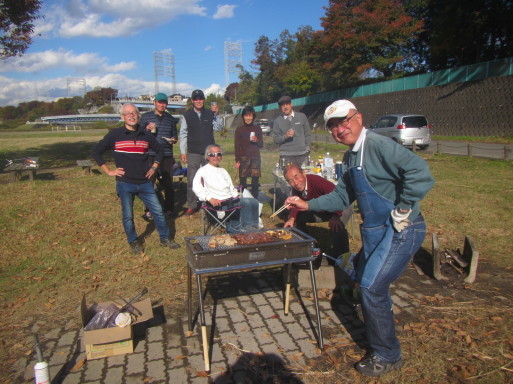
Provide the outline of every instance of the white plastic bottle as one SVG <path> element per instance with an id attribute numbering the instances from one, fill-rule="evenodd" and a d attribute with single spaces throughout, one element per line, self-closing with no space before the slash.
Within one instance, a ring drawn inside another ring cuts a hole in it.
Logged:
<path id="1" fill-rule="evenodd" d="M 35 336 L 35 347 L 37 355 L 38 362 L 34 365 L 34 379 L 35 384 L 50 384 L 50 378 L 48 366 L 47 362 L 43 360 L 42 354 L 37 334 Z"/>

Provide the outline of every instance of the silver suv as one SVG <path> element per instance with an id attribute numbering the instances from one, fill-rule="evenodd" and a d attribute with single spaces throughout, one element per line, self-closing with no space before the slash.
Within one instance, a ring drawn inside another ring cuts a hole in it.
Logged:
<path id="1" fill-rule="evenodd" d="M 372 131 L 381 135 L 389 137 L 400 144 L 407 147 L 413 147 L 414 142 L 419 149 L 426 149 L 431 142 L 431 137 L 430 126 L 425 116 L 421 115 L 403 114 L 392 114 L 390 115 L 382 116 L 373 124 L 369 127 Z"/>
<path id="2" fill-rule="evenodd" d="M 271 132 L 271 124 L 269 120 L 267 119 L 256 119 L 254 123 L 255 125 L 260 126 L 261 129 L 263 134 L 269 136 Z"/>

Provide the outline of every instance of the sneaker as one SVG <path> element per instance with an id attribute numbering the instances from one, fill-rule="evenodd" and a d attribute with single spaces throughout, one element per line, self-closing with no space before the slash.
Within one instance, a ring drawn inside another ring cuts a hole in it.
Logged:
<path id="1" fill-rule="evenodd" d="M 375 377 L 379 377 L 387 373 L 392 370 L 398 370 L 402 368 L 404 364 L 403 360 L 399 360 L 392 363 L 383 361 L 373 354 L 371 354 L 363 359 L 355 365 L 355 369 L 360 373 L 366 376 Z"/>
<path id="2" fill-rule="evenodd" d="M 196 211 L 196 209 L 190 208 L 188 208 L 185 213 L 185 215 L 189 216 L 193 215 Z"/>
<path id="3" fill-rule="evenodd" d="M 131 252 L 136 255 L 142 254 L 144 251 L 143 247 L 140 241 L 138 240 L 136 240 L 130 243 L 129 244 Z"/>
<path id="4" fill-rule="evenodd" d="M 145 211 L 143 215 L 142 214 L 142 218 L 146 221 L 149 222 L 153 220 L 153 218 L 150 211 Z"/>
<path id="5" fill-rule="evenodd" d="M 181 248 L 180 247 L 180 245 L 173 240 L 167 239 L 163 239 L 165 240 L 161 240 L 161 242 L 160 242 L 162 246 L 167 247 L 173 249 Z"/>

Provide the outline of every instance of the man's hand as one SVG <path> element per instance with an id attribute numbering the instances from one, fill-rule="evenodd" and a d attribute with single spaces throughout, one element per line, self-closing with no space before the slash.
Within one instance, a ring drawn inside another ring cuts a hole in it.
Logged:
<path id="1" fill-rule="evenodd" d="M 341 221 L 339 216 L 337 215 L 333 215 L 328 222 L 330 231 L 335 232 L 339 232 L 343 230 L 343 224 Z"/>
<path id="2" fill-rule="evenodd" d="M 235 169 L 239 169 L 240 165 L 240 162 L 237 161 L 235 164 Z"/>
<path id="3" fill-rule="evenodd" d="M 187 164 L 187 154 L 181 154 L 181 157 L 182 163 Z"/>
<path id="4" fill-rule="evenodd" d="M 284 227 L 293 227 L 295 222 L 295 218 L 292 217 L 290 218 L 285 222 Z"/>
<path id="5" fill-rule="evenodd" d="M 156 170 L 156 168 L 152 167 L 147 171 L 146 175 L 145 175 L 147 179 L 151 179 L 154 174 L 155 174 Z"/>
<path id="6" fill-rule="evenodd" d="M 212 206 L 217 207 L 221 205 L 221 200 L 215 199 L 216 198 L 211 198 L 209 201 L 209 202 Z"/>
<path id="7" fill-rule="evenodd" d="M 405 229 L 409 224 L 410 226 L 410 221 L 408 218 L 411 212 L 411 209 L 407 211 L 406 210 L 402 210 L 398 207 L 395 208 L 395 209 L 391 211 L 391 216 L 394 229 L 398 232 L 400 232 Z"/>
<path id="8" fill-rule="evenodd" d="M 113 170 L 105 170 L 105 173 L 110 176 L 122 176 L 126 173 L 125 172 L 123 168 L 117 168 Z"/>
<path id="9" fill-rule="evenodd" d="M 303 211 L 308 210 L 308 203 L 305 201 L 296 196 L 291 196 L 293 197 L 289 197 L 286 199 L 284 204 L 288 204 L 297 208 L 298 210 Z"/>

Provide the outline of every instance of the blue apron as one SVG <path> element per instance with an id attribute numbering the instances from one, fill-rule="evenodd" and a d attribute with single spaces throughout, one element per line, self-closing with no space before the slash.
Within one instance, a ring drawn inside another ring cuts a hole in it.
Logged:
<path id="1" fill-rule="evenodd" d="M 348 170 L 349 176 L 356 198 L 363 222 L 360 227 L 362 242 L 362 249 L 360 253 L 357 268 L 357 280 L 363 288 L 367 288 L 371 287 L 376 277 L 380 271 L 390 251 L 393 237 L 394 231 L 390 217 L 390 212 L 394 209 L 395 205 L 393 201 L 388 200 L 376 192 L 369 183 L 367 179 L 363 168 L 364 148 L 365 140 L 363 141 L 361 152 L 360 165 L 353 167 Z"/>

